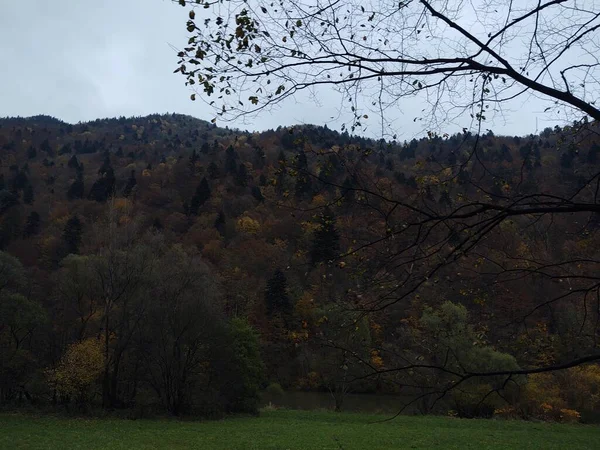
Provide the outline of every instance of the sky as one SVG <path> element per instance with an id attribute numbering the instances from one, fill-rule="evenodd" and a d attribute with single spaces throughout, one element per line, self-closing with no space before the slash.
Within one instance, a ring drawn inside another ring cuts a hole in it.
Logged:
<path id="1" fill-rule="evenodd" d="M 185 27 L 188 10 L 167 0 L 0 0 L 0 62 L 0 116 L 27 116 L 45 114 L 73 123 L 107 117 L 142 115 L 172 112 L 191 115 L 206 120 L 212 119 L 213 113 L 201 102 L 192 102 L 182 75 L 172 73 L 177 66 L 176 48 L 188 42 Z M 342 122 L 336 118 L 340 100 L 323 92 L 317 105 L 307 97 L 288 101 L 275 112 L 268 112 L 247 122 L 217 123 L 251 130 L 261 130 L 302 123 L 325 125 L 337 130 Z M 513 105 L 513 112 L 491 126 L 496 134 L 523 135 L 555 124 L 542 113 L 544 104 L 524 98 L 521 103 Z M 421 125 L 411 122 L 419 106 L 408 103 L 395 122 L 399 138 L 409 139 L 422 133 Z"/>

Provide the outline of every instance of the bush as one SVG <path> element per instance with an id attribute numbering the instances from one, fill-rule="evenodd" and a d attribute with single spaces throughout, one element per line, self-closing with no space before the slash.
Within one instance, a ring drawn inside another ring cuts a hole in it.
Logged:
<path id="1" fill-rule="evenodd" d="M 283 389 L 279 383 L 270 383 L 265 390 L 265 391 L 269 396 L 273 398 L 282 397 L 285 393 Z"/>

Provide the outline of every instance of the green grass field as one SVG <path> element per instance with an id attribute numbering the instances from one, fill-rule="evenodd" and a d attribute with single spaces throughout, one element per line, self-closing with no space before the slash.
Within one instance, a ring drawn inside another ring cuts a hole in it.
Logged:
<path id="1" fill-rule="evenodd" d="M 259 418 L 234 418 L 221 421 L 132 420 L 118 419 L 71 419 L 55 417 L 40 417 L 17 414 L 0 414 L 0 448 L 5 449 L 188 449 L 332 449 L 479 449 L 600 449 L 600 426 L 566 425 L 494 420 L 466 420 L 436 417 L 413 417 L 403 416 L 387 422 L 371 423 L 387 417 L 358 414 L 338 414 L 329 412 L 281 411 L 263 412 Z"/>

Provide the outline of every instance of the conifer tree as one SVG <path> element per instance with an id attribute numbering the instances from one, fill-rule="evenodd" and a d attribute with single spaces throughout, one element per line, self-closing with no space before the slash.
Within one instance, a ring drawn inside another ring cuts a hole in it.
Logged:
<path id="1" fill-rule="evenodd" d="M 123 192 L 123 196 L 127 198 L 131 193 L 134 187 L 136 186 L 137 182 L 135 175 L 135 170 L 131 170 L 130 176 L 125 187 Z"/>
<path id="2" fill-rule="evenodd" d="M 197 215 L 199 208 L 211 197 L 211 191 L 207 179 L 204 177 L 201 181 L 196 190 L 194 195 L 191 200 L 188 213 L 191 215 Z"/>
<path id="3" fill-rule="evenodd" d="M 291 314 L 292 310 L 292 304 L 287 292 L 287 280 L 284 274 L 281 270 L 277 269 L 272 276 L 267 282 L 265 293 L 265 302 L 268 315 L 278 312 L 286 314 Z"/>
<path id="4" fill-rule="evenodd" d="M 26 222 L 23 233 L 25 238 L 33 236 L 39 233 L 40 229 L 40 224 L 41 220 L 39 215 L 36 211 L 32 211 L 29 215 Z"/>
<path id="5" fill-rule="evenodd" d="M 209 165 L 207 169 L 208 174 L 211 179 L 215 179 L 219 177 L 220 176 L 220 172 L 219 168 L 216 163 L 213 160 Z"/>
<path id="6" fill-rule="evenodd" d="M 23 201 L 25 204 L 32 205 L 34 201 L 34 194 L 33 187 L 30 182 L 24 187 L 23 192 Z"/>
<path id="7" fill-rule="evenodd" d="M 264 201 L 264 197 L 259 187 L 257 186 L 253 186 L 251 190 L 252 195 L 258 202 L 262 202 Z"/>
<path id="8" fill-rule="evenodd" d="M 78 171 L 75 181 L 71 185 L 68 190 L 67 194 L 67 198 L 70 200 L 79 199 L 83 198 L 84 194 L 84 186 L 83 175 L 81 171 Z"/>
<path id="9" fill-rule="evenodd" d="M 336 219 L 330 208 L 325 208 L 319 219 L 320 227 L 315 231 L 314 235 L 312 248 L 310 253 L 311 259 L 311 263 L 314 265 L 321 262 L 325 262 L 326 263 L 334 259 L 338 256 L 340 251 L 339 240 L 339 234 L 335 226 Z"/>
<path id="10" fill-rule="evenodd" d="M 238 169 L 237 158 L 237 154 L 231 145 L 226 149 L 225 162 L 225 169 L 226 173 L 234 175 L 236 174 Z"/>
<path id="11" fill-rule="evenodd" d="M 80 220 L 77 216 L 72 216 L 67 222 L 64 229 L 63 234 L 63 240 L 65 244 L 66 252 L 68 254 L 75 254 L 79 253 L 79 247 L 81 243 L 81 240 L 83 228 L 82 224 Z"/>
<path id="12" fill-rule="evenodd" d="M 217 230 L 222 235 L 224 235 L 226 230 L 226 220 L 225 215 L 223 211 L 219 211 L 214 225 Z"/>
<path id="13" fill-rule="evenodd" d="M 296 163 L 296 169 L 297 173 L 296 177 L 295 194 L 297 198 L 304 198 L 310 193 L 311 189 L 311 181 L 310 176 L 308 173 L 308 163 L 306 155 L 304 151 L 301 151 L 298 155 Z"/>
<path id="14" fill-rule="evenodd" d="M 248 176 L 246 167 L 242 162 L 239 166 L 236 176 L 236 184 L 242 187 L 246 187 L 248 183 Z"/>
<path id="15" fill-rule="evenodd" d="M 69 168 L 73 168 L 77 170 L 79 169 L 79 163 L 78 159 L 76 155 L 72 155 L 68 162 L 68 166 Z"/>

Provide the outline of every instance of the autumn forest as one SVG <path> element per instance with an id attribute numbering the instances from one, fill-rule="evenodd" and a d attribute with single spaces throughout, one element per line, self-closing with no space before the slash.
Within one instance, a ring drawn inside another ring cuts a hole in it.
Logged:
<path id="1" fill-rule="evenodd" d="M 81 410 L 98 407 L 141 414 L 150 411 L 218 417 L 226 413 L 257 412 L 261 390 L 328 392 L 342 411 L 347 393 L 399 394 L 398 411 L 409 406 L 414 413 L 451 413 L 463 417 L 515 417 L 565 421 L 594 420 L 600 410 L 600 367 L 580 364 L 598 345 L 598 213 L 577 211 L 497 215 L 492 205 L 542 192 L 576 199 L 597 195 L 597 181 L 588 182 L 600 163 L 600 141 L 597 124 L 586 122 L 527 136 L 472 135 L 466 132 L 403 142 L 368 139 L 315 126 L 297 126 L 258 133 L 224 128 L 187 116 L 173 114 L 100 120 L 72 125 L 47 116 L 0 119 L 0 403 Z M 488 208 L 473 215 L 468 208 L 481 204 Z"/>

